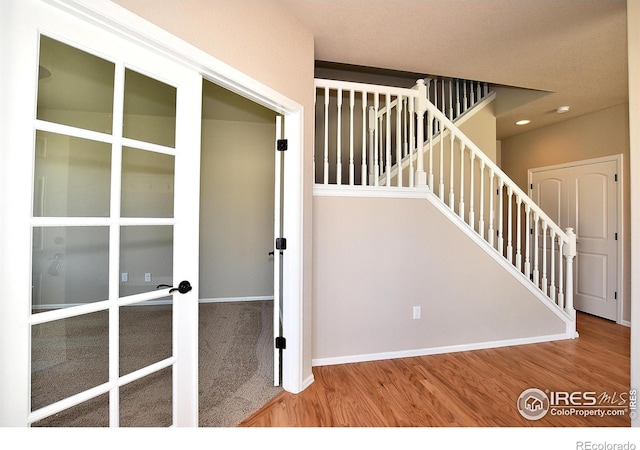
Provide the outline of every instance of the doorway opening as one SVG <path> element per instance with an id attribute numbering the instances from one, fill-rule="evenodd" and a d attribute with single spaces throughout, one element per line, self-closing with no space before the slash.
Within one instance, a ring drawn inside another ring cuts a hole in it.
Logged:
<path id="1" fill-rule="evenodd" d="M 203 427 L 223 427 L 234 426 L 283 390 L 274 384 L 273 346 L 274 338 L 273 313 L 274 289 L 274 171 L 275 157 L 274 146 L 276 133 L 275 112 L 204 79 L 203 88 L 200 216 L 199 393 L 199 425 Z"/>

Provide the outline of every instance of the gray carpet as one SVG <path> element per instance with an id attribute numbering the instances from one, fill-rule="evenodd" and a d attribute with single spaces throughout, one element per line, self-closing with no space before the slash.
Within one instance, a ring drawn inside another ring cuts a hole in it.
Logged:
<path id="1" fill-rule="evenodd" d="M 282 390 L 273 386 L 272 302 L 201 303 L 199 325 L 200 349 L 199 353 L 200 427 L 233 427 L 256 411 Z M 65 397 L 106 382 L 108 378 L 107 355 L 108 316 L 105 311 L 34 327 L 33 342 L 32 404 L 35 410 Z M 125 307 L 121 314 L 121 371 L 126 373 L 167 357 L 170 353 L 171 310 L 168 306 Z M 131 427 L 162 427 L 171 425 L 171 369 L 169 368 L 122 387 L 120 394 L 120 425 Z M 60 427 L 108 427 L 108 396 L 106 394 L 38 422 L 33 426 Z"/>
<path id="2" fill-rule="evenodd" d="M 235 426 L 277 395 L 283 389 L 273 386 L 273 306 L 271 301 L 254 302 L 212 303 L 200 305 L 200 357 L 199 362 L 200 378 L 200 427 L 226 427 Z"/>

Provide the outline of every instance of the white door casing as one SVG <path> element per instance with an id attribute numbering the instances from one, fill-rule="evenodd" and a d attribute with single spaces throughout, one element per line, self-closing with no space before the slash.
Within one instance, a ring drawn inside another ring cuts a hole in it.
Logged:
<path id="1" fill-rule="evenodd" d="M 622 293 L 621 244 L 623 237 L 621 226 L 621 156 L 601 158 L 561 165 L 532 169 L 528 172 L 532 198 L 563 228 L 569 227 L 574 228 L 577 238 L 577 253 L 574 267 L 575 273 L 574 304 L 576 309 L 622 323 Z"/>

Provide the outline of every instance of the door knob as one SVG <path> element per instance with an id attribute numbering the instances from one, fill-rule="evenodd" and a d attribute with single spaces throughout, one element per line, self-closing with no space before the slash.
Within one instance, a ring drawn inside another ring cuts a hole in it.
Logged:
<path id="1" fill-rule="evenodd" d="M 184 294 L 192 290 L 192 286 L 191 286 L 189 281 L 185 280 L 181 282 L 177 288 L 164 284 L 157 285 L 157 289 L 164 288 L 171 288 L 168 293 L 172 294 L 175 290 L 182 294 Z"/>

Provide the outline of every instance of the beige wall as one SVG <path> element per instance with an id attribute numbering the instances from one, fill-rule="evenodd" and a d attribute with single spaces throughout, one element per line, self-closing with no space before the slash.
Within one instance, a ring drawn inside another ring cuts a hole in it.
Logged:
<path id="1" fill-rule="evenodd" d="M 564 323 L 528 290 L 426 199 L 393 199 L 318 197 L 314 197 L 314 284 L 313 355 L 316 363 L 322 364 L 324 359 L 355 358 L 376 354 L 463 345 L 564 333 Z M 422 306 L 422 319 L 411 319 L 413 306 Z"/>
<path id="2" fill-rule="evenodd" d="M 496 116 L 495 111 L 496 103 L 493 101 L 474 112 L 468 120 L 464 120 L 459 126 L 461 131 L 474 143 L 494 162 L 497 162 L 496 124 Z"/>
<path id="3" fill-rule="evenodd" d="M 211 299 L 273 296 L 273 258 L 267 254 L 273 250 L 274 229 L 274 156 L 275 118 L 270 124 L 213 120 L 204 120 L 202 130 L 200 238 L 200 299 Z"/>
<path id="4" fill-rule="evenodd" d="M 623 154 L 623 230 L 625 242 L 623 258 L 624 269 L 623 274 L 623 320 L 630 321 L 630 215 L 629 128 L 628 104 L 623 104 L 594 113 L 570 119 L 554 125 L 506 139 L 501 141 L 501 159 L 503 171 L 511 178 L 527 193 L 528 169 L 577 161 L 619 154 Z"/>
<path id="5" fill-rule="evenodd" d="M 312 276 L 311 272 L 312 206 L 312 160 L 314 116 L 313 80 L 314 76 L 314 43 L 312 34 L 299 23 L 279 3 L 265 0 L 225 1 L 214 2 L 201 0 L 114 0 L 119 4 L 147 20 L 204 51 L 245 74 L 295 101 L 304 107 L 304 141 L 303 244 L 303 324 L 304 339 L 302 380 L 311 377 L 311 296 Z"/>

